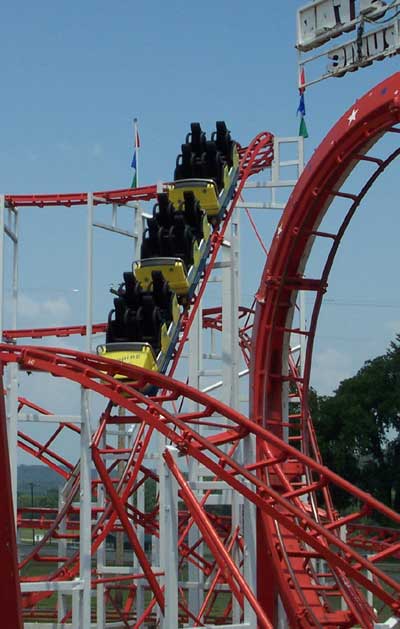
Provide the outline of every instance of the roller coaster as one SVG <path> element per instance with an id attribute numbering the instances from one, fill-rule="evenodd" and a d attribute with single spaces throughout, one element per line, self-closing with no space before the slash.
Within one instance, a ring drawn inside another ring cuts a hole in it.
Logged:
<path id="1" fill-rule="evenodd" d="M 114 300 L 114 308 L 109 314 L 105 345 L 99 346 L 98 351 L 100 355 L 165 373 L 175 348 L 182 322 L 205 267 L 211 244 L 211 222 L 217 230 L 233 195 L 239 174 L 239 161 L 238 150 L 224 122 L 218 121 L 211 140 L 207 141 L 199 123 L 192 123 L 176 165 L 174 183 L 166 185 L 167 192 L 158 194 L 152 218 L 148 219 L 141 248 L 141 260 L 134 263 L 132 271 L 124 273 L 124 279 Z M 185 305 L 184 311 L 180 313 L 180 305 Z"/>
<path id="2" fill-rule="evenodd" d="M 177 161 L 174 180 L 159 190 L 156 185 L 133 189 L 54 195 L 6 196 L 1 209 L 14 213 L 20 207 L 124 203 L 142 201 L 156 202 L 142 241 L 141 257 L 124 276 L 107 323 L 93 326 L 3 331 L 0 360 L 10 383 L 1 404 L 0 440 L 3 495 L 0 558 L 1 598 L 5 627 L 118 627 L 274 627 L 319 628 L 396 626 L 400 615 L 400 584 L 393 571 L 400 553 L 400 515 L 323 466 L 308 404 L 311 361 L 318 316 L 339 244 L 355 212 L 374 183 L 400 153 L 398 144 L 385 157 L 372 151 L 383 134 L 398 141 L 400 130 L 400 73 L 395 74 L 370 90 L 340 118 L 313 154 L 290 197 L 273 237 L 253 307 L 239 309 L 239 345 L 250 371 L 250 417 L 174 377 L 195 317 L 201 315 L 202 326 L 223 332 L 221 308 L 200 309 L 202 298 L 246 180 L 272 165 L 275 141 L 271 133 L 261 133 L 245 148 L 233 141 L 222 122 L 208 143 L 198 124 L 193 125 Z M 13 410 L 27 421 L 28 410 L 57 425 L 45 442 L 18 429 L 17 446 L 57 472 L 64 481 L 58 509 L 18 508 L 17 527 L 39 529 L 43 535 L 24 556 L 18 558 L 9 461 Z M 16 368 L 35 376 L 49 373 L 50 382 L 73 384 L 81 397 L 80 421 L 58 416 L 15 390 Z M 66 337 L 99 332 L 107 334 L 97 353 L 18 344 L 23 338 Z M 120 533 L 131 558 L 122 565 L 106 564 L 107 540 Z M 314 298 L 308 329 L 296 324 L 297 295 L 305 291 Z M 327 243 L 327 254 L 319 275 L 308 276 L 306 264 L 315 243 Z M 81 458 L 72 462 L 57 451 L 55 440 L 69 437 L 81 442 Z M 330 207 L 338 199 L 349 204 L 335 229 L 324 228 Z M 342 515 L 333 507 L 332 489 L 348 493 L 355 508 Z M 306 342 L 304 369 L 300 368 L 292 346 L 300 335 Z M 359 191 L 345 189 L 350 174 L 361 166 Z M 88 396 L 101 401 L 101 412 L 93 424 Z M 154 502 L 146 505 L 144 487 L 156 487 Z M 387 523 L 384 528 L 367 524 L 377 516 Z M 156 438 L 159 456 L 153 452 Z"/>

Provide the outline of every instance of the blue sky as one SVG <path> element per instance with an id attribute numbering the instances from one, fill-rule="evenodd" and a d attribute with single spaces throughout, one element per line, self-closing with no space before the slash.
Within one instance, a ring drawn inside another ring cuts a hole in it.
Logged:
<path id="1" fill-rule="evenodd" d="M 234 137 L 245 146 L 256 133 L 266 129 L 281 137 L 298 133 L 297 57 L 295 45 L 296 10 L 304 3 L 292 0 L 286 2 L 205 0 L 201 3 L 178 1 L 92 1 L 69 3 L 43 0 L 34 4 L 19 1 L 3 6 L 0 64 L 2 82 L 0 164 L 0 191 L 7 193 L 54 192 L 108 189 L 128 186 L 131 180 L 132 120 L 137 115 L 141 137 L 140 180 L 142 184 L 171 179 L 177 152 L 191 121 L 198 120 L 210 131 L 217 119 L 226 119 Z M 400 325 L 399 299 L 396 288 L 398 216 L 394 167 L 375 188 L 347 234 L 333 271 L 316 343 L 314 385 L 322 392 L 331 392 L 343 377 L 351 376 L 366 359 L 383 352 Z M 84 212 L 80 209 L 28 209 L 21 211 L 21 326 L 84 323 Z M 332 125 L 360 94 L 398 69 L 397 57 L 340 79 L 332 79 L 306 90 L 307 120 L 310 136 L 306 143 L 306 156 L 310 156 Z M 95 320 L 103 321 L 112 302 L 107 290 L 111 282 L 118 282 L 133 258 L 130 244 L 97 233 L 95 244 L 96 285 Z M 243 225 L 243 301 L 248 304 L 257 287 L 264 259 Z M 263 236 L 268 245 L 273 229 L 267 226 Z"/>

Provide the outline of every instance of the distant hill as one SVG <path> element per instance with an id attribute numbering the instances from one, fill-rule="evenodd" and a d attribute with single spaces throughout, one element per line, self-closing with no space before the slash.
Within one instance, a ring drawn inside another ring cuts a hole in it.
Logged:
<path id="1" fill-rule="evenodd" d="M 45 465 L 18 465 L 18 476 L 17 491 L 23 493 L 30 493 L 31 490 L 30 483 L 33 483 L 35 495 L 45 494 L 52 489 L 56 489 L 64 484 L 64 479 L 58 474 Z"/>

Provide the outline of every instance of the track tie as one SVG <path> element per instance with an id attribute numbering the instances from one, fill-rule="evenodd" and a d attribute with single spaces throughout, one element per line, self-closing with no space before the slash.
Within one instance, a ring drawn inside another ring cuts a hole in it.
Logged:
<path id="1" fill-rule="evenodd" d="M 357 201 L 359 197 L 359 195 L 356 195 L 351 193 L 347 193 L 339 191 L 331 190 L 330 193 L 333 196 L 337 196 L 337 197 L 349 199 L 353 201 Z"/>
<path id="2" fill-rule="evenodd" d="M 384 163 L 382 159 L 370 156 L 358 154 L 355 156 L 361 161 L 365 161 L 373 163 L 375 163 L 380 166 Z"/>
<path id="3" fill-rule="evenodd" d="M 281 332 L 285 332 L 302 335 L 303 336 L 310 336 L 311 332 L 306 330 L 302 330 L 299 328 L 291 328 L 278 326 L 274 328 L 276 329 L 274 330 Z"/>
<path id="4" fill-rule="evenodd" d="M 335 611 L 337 612 L 326 613 L 322 619 L 321 617 L 320 622 L 321 626 L 340 628 L 341 627 L 349 627 L 349 619 L 352 618 L 349 612 L 343 611 Z M 326 594 L 329 595 L 329 593 Z"/>
<path id="5" fill-rule="evenodd" d="M 283 284 L 285 288 L 307 291 L 325 292 L 327 286 L 321 279 L 300 277 L 298 275 L 293 277 L 289 277 L 283 278 Z"/>
<path id="6" fill-rule="evenodd" d="M 332 233 L 328 232 L 324 232 L 316 230 L 310 230 L 308 233 L 313 236 L 324 238 L 329 238 L 335 240 L 337 239 L 337 234 Z"/>

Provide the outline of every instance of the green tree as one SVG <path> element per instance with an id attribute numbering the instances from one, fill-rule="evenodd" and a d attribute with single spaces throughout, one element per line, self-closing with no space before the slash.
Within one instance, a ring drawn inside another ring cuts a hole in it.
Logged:
<path id="1" fill-rule="evenodd" d="M 400 446 L 399 430 L 400 426 L 400 335 L 392 342 L 386 354 L 366 362 L 354 377 L 342 381 L 333 396 L 318 396 L 314 390 L 310 392 L 309 403 L 324 463 L 349 481 L 368 492 L 392 508 L 398 509 L 400 505 L 400 468 L 399 464 Z M 348 506 L 348 497 L 338 491 L 333 499 L 340 509 Z"/>

